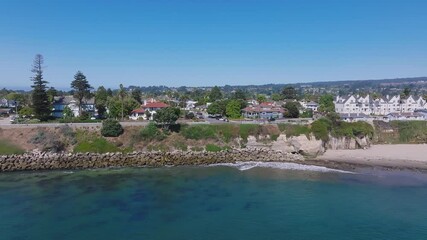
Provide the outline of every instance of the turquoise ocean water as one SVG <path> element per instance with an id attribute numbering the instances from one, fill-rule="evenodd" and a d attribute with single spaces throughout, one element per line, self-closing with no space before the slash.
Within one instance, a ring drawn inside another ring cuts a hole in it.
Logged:
<path id="1" fill-rule="evenodd" d="M 328 171 L 324 169 L 287 170 L 282 167 L 244 167 L 215 166 L 211 167 L 188 167 L 91 170 L 68 172 L 60 171 L 50 172 L 0 173 L 0 239 L 29 239 L 33 240 L 58 239 L 211 239 L 338 239 L 427 239 L 427 175 L 403 171 L 387 172 L 368 170 L 355 174 Z"/>

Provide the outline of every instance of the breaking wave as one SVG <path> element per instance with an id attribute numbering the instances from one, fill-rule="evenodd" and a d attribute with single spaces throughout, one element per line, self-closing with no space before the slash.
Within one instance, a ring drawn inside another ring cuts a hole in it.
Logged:
<path id="1" fill-rule="evenodd" d="M 234 163 L 224 163 L 212 164 L 208 166 L 224 166 L 233 167 L 243 171 L 258 167 L 263 168 L 270 168 L 290 170 L 310 171 L 321 172 L 326 172 L 349 173 L 353 173 L 353 172 L 335 169 L 324 167 L 323 166 L 307 165 L 294 163 L 282 162 L 238 162 Z"/>

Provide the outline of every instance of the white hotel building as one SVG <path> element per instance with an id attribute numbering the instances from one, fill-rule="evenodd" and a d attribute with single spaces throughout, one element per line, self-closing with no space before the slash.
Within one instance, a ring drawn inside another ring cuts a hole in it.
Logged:
<path id="1" fill-rule="evenodd" d="M 427 105 L 426 101 L 421 97 L 415 97 L 411 95 L 407 98 L 402 98 L 398 95 L 392 96 L 393 97 L 388 96 L 380 98 L 374 99 L 369 95 L 364 97 L 357 95 L 351 95 L 346 97 L 337 96 L 334 101 L 335 107 L 335 112 L 342 114 L 355 114 L 378 115 L 387 115 L 391 113 L 414 113 L 415 110 L 427 109 Z"/>

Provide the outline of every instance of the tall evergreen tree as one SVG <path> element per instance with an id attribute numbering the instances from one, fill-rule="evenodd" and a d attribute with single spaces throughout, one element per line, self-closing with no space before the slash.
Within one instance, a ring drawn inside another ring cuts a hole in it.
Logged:
<path id="1" fill-rule="evenodd" d="M 84 98 L 89 98 L 90 96 L 90 91 L 92 87 L 87 80 L 85 75 L 80 71 L 79 71 L 75 74 L 74 79 L 71 83 L 71 87 L 73 90 L 74 94 L 73 94 L 76 99 L 77 99 L 79 108 L 79 116 L 81 116 L 82 112 L 82 106 Z"/>
<path id="2" fill-rule="evenodd" d="M 48 119 L 51 113 L 49 101 L 46 89 L 47 81 L 43 80 L 43 66 L 44 60 L 42 54 L 37 54 L 34 59 L 32 72 L 36 75 L 30 79 L 33 81 L 32 90 L 32 109 L 33 107 L 35 117 L 39 120 L 44 121 Z"/>
<path id="3" fill-rule="evenodd" d="M 122 107 L 121 105 L 121 118 L 123 121 L 124 117 L 124 102 L 125 98 L 127 95 L 126 90 L 123 85 L 124 84 L 120 84 L 119 86 L 119 90 L 118 95 L 120 98 Z"/>
<path id="4" fill-rule="evenodd" d="M 209 97 L 210 101 L 215 102 L 213 101 L 221 100 L 222 98 L 222 94 L 220 88 L 218 86 L 214 86 L 211 91 L 210 90 Z"/>
<path id="5" fill-rule="evenodd" d="M 142 102 L 142 93 L 140 89 L 141 88 L 137 88 L 135 89 L 131 92 L 131 94 L 132 98 L 136 100 L 137 102 L 141 104 Z"/>
<path id="6" fill-rule="evenodd" d="M 290 100 L 297 99 L 297 92 L 294 87 L 288 86 L 289 87 L 285 87 L 282 91 L 283 98 L 286 99 Z"/>

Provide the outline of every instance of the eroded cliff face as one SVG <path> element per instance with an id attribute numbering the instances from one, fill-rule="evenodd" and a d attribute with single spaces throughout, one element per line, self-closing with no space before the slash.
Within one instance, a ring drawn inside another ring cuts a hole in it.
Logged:
<path id="1" fill-rule="evenodd" d="M 369 148 L 371 144 L 369 138 L 368 138 L 364 136 L 362 137 L 351 138 L 349 137 L 339 137 L 341 138 L 330 137 L 329 141 L 325 144 L 327 149 L 336 150 L 357 149 L 364 149 Z"/>
<path id="2" fill-rule="evenodd" d="M 305 135 L 295 136 L 287 138 L 285 134 L 280 134 L 276 141 L 272 141 L 268 143 L 265 143 L 256 139 L 255 137 L 251 136 L 249 137 L 247 142 L 246 147 L 251 149 L 269 149 L 277 151 L 281 151 L 289 153 L 298 153 L 307 156 L 314 157 L 320 154 L 322 154 L 325 150 L 323 142 L 320 140 L 316 140 L 313 135 L 308 137 Z"/>
<path id="3" fill-rule="evenodd" d="M 246 147 L 250 149 L 268 149 L 290 153 L 298 153 L 308 157 L 315 157 L 324 153 L 328 149 L 336 150 L 341 149 L 364 149 L 370 147 L 370 142 L 369 138 L 365 137 L 355 138 L 344 137 L 336 138 L 331 136 L 328 142 L 323 142 L 322 140 L 318 140 L 312 135 L 308 136 L 304 135 L 288 137 L 282 133 L 275 141 L 271 141 L 267 142 L 259 139 L 257 139 L 253 136 L 249 136 L 248 141 Z"/>

